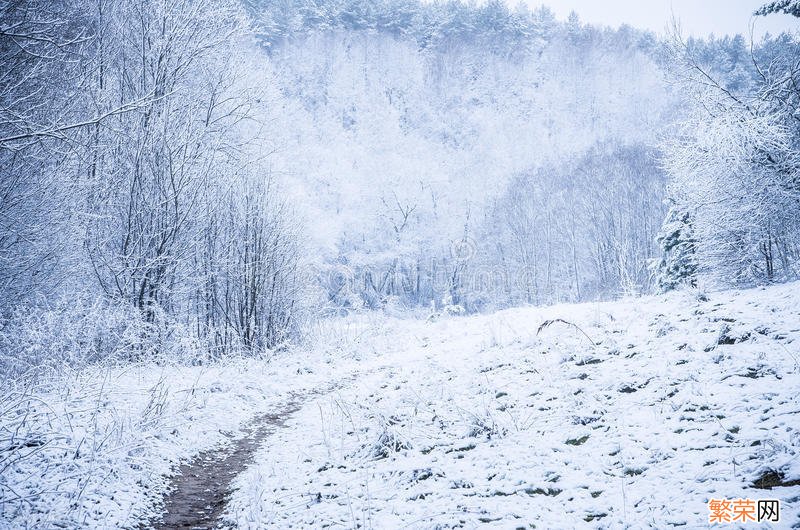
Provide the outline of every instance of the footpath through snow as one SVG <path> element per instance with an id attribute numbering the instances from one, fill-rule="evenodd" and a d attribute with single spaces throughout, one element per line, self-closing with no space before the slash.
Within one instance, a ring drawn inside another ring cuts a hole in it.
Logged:
<path id="1" fill-rule="evenodd" d="M 134 527 L 158 517 L 178 466 L 205 451 L 232 445 L 255 417 L 277 411 L 291 393 L 307 394 L 299 410 L 281 420 L 283 426 L 266 436 L 253 464 L 233 480 L 235 490 L 222 516 L 242 528 L 291 527 L 336 527 L 409 528 L 494 526 L 500 528 L 707 527 L 709 498 L 774 498 L 782 500 L 782 528 L 800 525 L 800 401 L 800 283 L 742 292 L 712 293 L 700 301 L 691 293 L 600 303 L 508 310 L 490 315 L 413 320 L 367 315 L 323 323 L 313 353 L 286 353 L 271 361 L 241 360 L 210 367 L 137 367 L 85 371 L 32 387 L 5 383 L 0 406 L 0 528 Z M 752 488 L 754 481 L 774 489 Z"/>
<path id="2" fill-rule="evenodd" d="M 66 373 L 38 383 L 4 381 L 0 389 L 0 529 L 111 528 L 137 528 L 160 522 L 167 502 L 196 506 L 168 494 L 176 488 L 175 474 L 184 466 L 208 455 L 236 455 L 238 441 L 253 436 L 253 421 L 285 408 L 287 398 L 326 390 L 347 379 L 362 368 L 352 356 L 341 354 L 341 344 L 352 341 L 349 326 L 338 326 L 334 329 L 319 329 L 320 347 L 312 354 L 280 353 L 270 359 L 234 359 L 209 366 L 159 366 L 148 364 L 111 368 L 95 367 L 79 373 Z M 208 486 L 210 495 L 227 470 L 221 469 L 219 475 Z M 169 516 L 166 523 L 183 524 L 184 518 Z M 219 511 L 220 506 L 202 506 L 207 510 Z"/>

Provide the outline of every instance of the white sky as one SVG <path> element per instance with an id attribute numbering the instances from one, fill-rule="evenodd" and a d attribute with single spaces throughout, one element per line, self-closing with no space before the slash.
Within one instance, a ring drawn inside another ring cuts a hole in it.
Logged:
<path id="1" fill-rule="evenodd" d="M 559 19 L 565 19 L 573 9 L 583 22 L 614 27 L 626 23 L 635 27 L 652 30 L 658 33 L 663 33 L 673 15 L 680 21 L 684 35 L 705 36 L 711 33 L 718 35 L 739 33 L 749 35 L 751 22 L 755 22 L 754 34 L 757 39 L 766 32 L 776 34 L 786 30 L 800 31 L 800 18 L 784 15 L 772 15 L 765 17 L 752 17 L 752 13 L 768 0 L 521 0 L 532 8 L 543 4 L 549 6 L 556 14 Z M 506 0 L 511 6 L 516 5 L 519 0 Z"/>

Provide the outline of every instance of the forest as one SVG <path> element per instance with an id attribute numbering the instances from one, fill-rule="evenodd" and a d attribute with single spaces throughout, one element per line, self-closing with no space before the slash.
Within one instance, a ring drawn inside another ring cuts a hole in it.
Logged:
<path id="1" fill-rule="evenodd" d="M 0 301 L 5 371 L 20 373 L 41 364 L 168 356 L 190 360 L 275 347 L 298 338 L 308 321 L 343 311 L 367 309 L 473 312 L 519 305 L 616 298 L 700 283 L 711 287 L 757 285 L 797 279 L 800 224 L 799 42 L 789 33 L 749 43 L 743 36 L 683 40 L 678 30 L 667 39 L 626 26 L 614 30 L 582 24 L 577 14 L 559 22 L 548 8 L 510 8 L 496 0 L 484 4 L 350 1 L 183 1 L 167 4 L 97 1 L 13 1 L 3 3 L 0 54 L 4 65 L 0 93 Z M 778 3 L 761 11 L 794 9 Z"/>
<path id="2" fill-rule="evenodd" d="M 3 381 L 0 440 L 14 440 L 14 395 L 63 374 L 103 367 L 212 366 L 227 360 L 258 359 L 314 347 L 321 330 L 343 319 L 397 318 L 401 319 L 478 318 L 511 308 L 606 302 L 676 292 L 703 298 L 710 292 L 772 287 L 800 280 L 800 33 L 687 36 L 676 19 L 662 35 L 625 25 L 613 29 L 585 23 L 576 12 L 563 21 L 547 6 L 450 0 L 0 0 L 0 377 Z M 776 0 L 754 9 L 753 17 L 800 16 L 798 0 Z"/>

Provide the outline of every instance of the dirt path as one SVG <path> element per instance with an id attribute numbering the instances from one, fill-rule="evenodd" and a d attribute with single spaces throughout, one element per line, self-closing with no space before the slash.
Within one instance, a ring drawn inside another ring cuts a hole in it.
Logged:
<path id="1" fill-rule="evenodd" d="M 243 430 L 246 436 L 235 439 L 227 446 L 202 452 L 191 461 L 181 466 L 179 472 L 173 480 L 173 491 L 165 499 L 164 513 L 161 520 L 152 525 L 157 529 L 211 529 L 220 525 L 220 519 L 231 491 L 231 481 L 251 463 L 255 452 L 267 436 L 284 425 L 286 420 L 301 407 L 308 395 L 293 394 L 277 411 L 255 417 Z"/>
<path id="2" fill-rule="evenodd" d="M 304 392 L 290 393 L 282 405 L 274 411 L 257 416 L 241 429 L 245 434 L 240 438 L 232 438 L 230 444 L 199 453 L 195 458 L 180 467 L 173 479 L 172 492 L 165 498 L 164 511 L 159 521 L 153 522 L 147 527 L 162 530 L 212 529 L 222 526 L 221 516 L 231 493 L 231 484 L 234 478 L 252 464 L 255 452 L 269 435 L 279 428 L 311 398 L 330 393 L 364 375 L 375 371 L 356 372 L 335 383 Z"/>

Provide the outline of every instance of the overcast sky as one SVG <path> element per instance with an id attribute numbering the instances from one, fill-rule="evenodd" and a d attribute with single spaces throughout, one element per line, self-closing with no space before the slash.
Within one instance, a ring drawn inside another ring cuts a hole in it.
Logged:
<path id="1" fill-rule="evenodd" d="M 758 38 L 767 31 L 774 34 L 786 30 L 800 31 L 800 19 L 786 15 L 771 15 L 767 17 L 752 17 L 752 13 L 768 0 L 522 0 L 533 8 L 543 4 L 550 6 L 560 19 L 565 19 L 573 10 L 579 14 L 582 21 L 591 23 L 616 27 L 624 23 L 640 28 L 646 28 L 662 34 L 674 14 L 680 22 L 685 35 L 705 36 L 712 32 L 716 35 L 741 33 L 749 36 L 751 22 L 755 22 L 755 34 Z M 517 0 L 508 0 L 509 4 L 516 5 Z"/>

